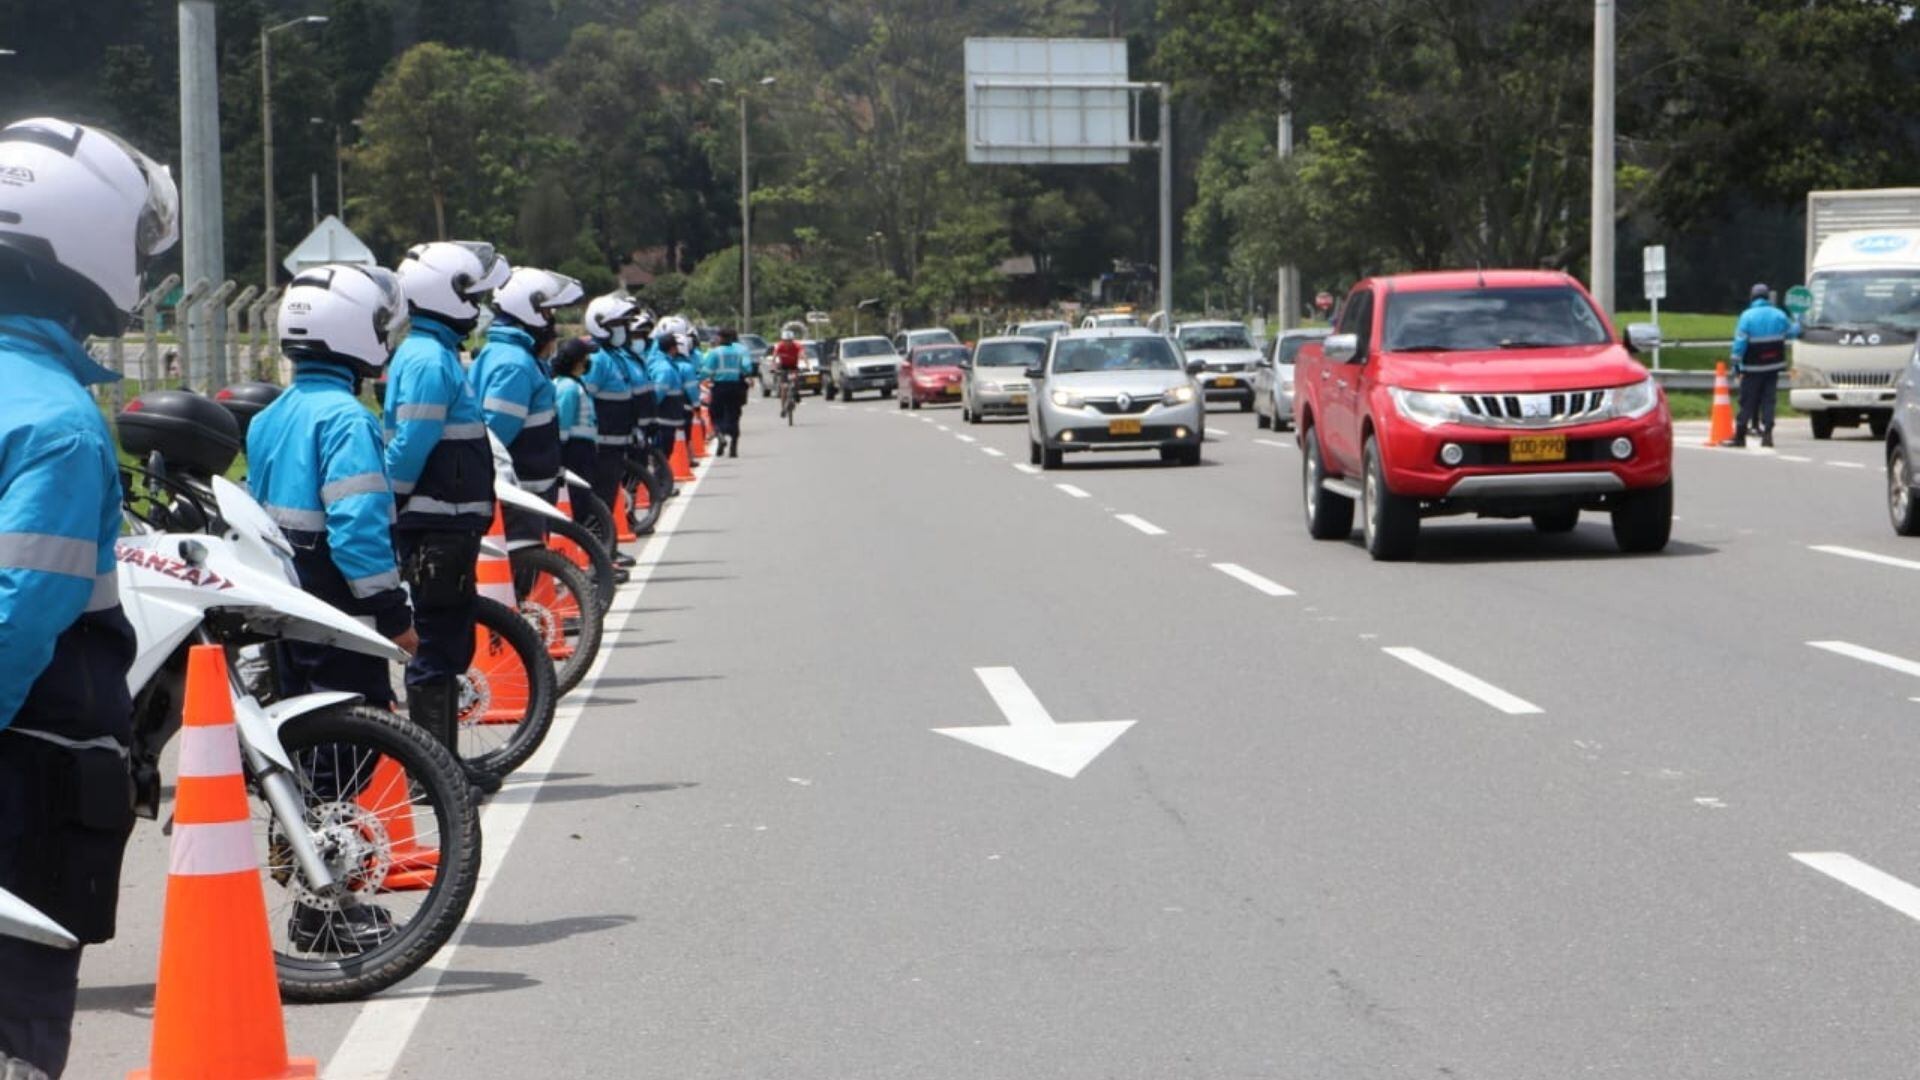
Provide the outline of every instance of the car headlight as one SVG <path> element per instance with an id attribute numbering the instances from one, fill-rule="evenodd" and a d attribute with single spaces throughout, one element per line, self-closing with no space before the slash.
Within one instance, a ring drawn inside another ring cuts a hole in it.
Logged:
<path id="1" fill-rule="evenodd" d="M 1462 422 L 1465 417 L 1464 409 L 1458 396 L 1453 394 L 1418 391 L 1394 387 L 1389 390 L 1396 409 L 1402 417 L 1423 427 L 1433 427 L 1446 423 Z"/>
<path id="2" fill-rule="evenodd" d="M 1082 397 L 1078 394 L 1065 390 L 1052 390 L 1049 396 L 1054 405 L 1063 408 L 1080 408 L 1084 403 Z"/>
<path id="3" fill-rule="evenodd" d="M 1188 403 L 1194 400 L 1195 396 L 1194 388 L 1190 385 L 1172 387 L 1163 394 L 1162 403 L 1166 405 L 1176 405 Z"/>
<path id="4" fill-rule="evenodd" d="M 1003 393 L 1004 387 L 1001 383 L 995 382 L 985 382 L 980 385 L 980 389 L 988 393 Z"/>
<path id="5" fill-rule="evenodd" d="M 1831 385 L 1831 381 L 1827 373 L 1817 368 L 1799 367 L 1796 372 L 1795 385 L 1804 388 L 1823 388 Z"/>
<path id="6" fill-rule="evenodd" d="M 1651 376 L 1641 382 L 1617 388 L 1612 392 L 1614 416 L 1625 418 L 1637 418 L 1645 415 L 1654 409 L 1659 400 L 1659 389 Z"/>

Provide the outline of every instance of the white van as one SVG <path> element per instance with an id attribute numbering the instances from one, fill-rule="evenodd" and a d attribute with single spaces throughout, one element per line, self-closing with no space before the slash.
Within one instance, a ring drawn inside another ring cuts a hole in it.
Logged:
<path id="1" fill-rule="evenodd" d="M 1802 319 L 1803 333 L 1792 346 L 1792 364 L 1796 374 L 1788 397 L 1793 408 L 1809 414 L 1815 439 L 1829 439 L 1835 426 L 1854 427 L 1865 421 L 1876 438 L 1884 437 L 1891 418 L 1897 377 L 1913 356 L 1920 331 L 1920 227 L 1834 233 L 1821 240 L 1809 266 L 1808 286 L 1813 303 Z"/>

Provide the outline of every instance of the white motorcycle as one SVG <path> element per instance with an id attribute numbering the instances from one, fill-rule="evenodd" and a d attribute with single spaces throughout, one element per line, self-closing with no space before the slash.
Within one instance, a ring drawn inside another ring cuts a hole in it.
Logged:
<path id="1" fill-rule="evenodd" d="M 160 753 L 180 727 L 187 653 L 192 644 L 217 644 L 226 650 L 247 787 L 254 798 L 257 845 L 281 992 L 290 1001 L 349 1001 L 380 991 L 417 970 L 452 936 L 473 895 L 481 851 L 476 803 L 461 767 L 426 731 L 345 693 L 320 693 L 275 699 L 263 650 L 282 640 L 315 643 L 400 661 L 405 654 L 376 631 L 298 588 L 289 544 L 262 507 L 238 486 L 221 478 L 170 477 L 157 453 L 144 471 L 130 470 L 126 505 L 133 532 L 117 542 L 121 604 L 138 637 L 138 650 L 129 679 L 135 706 L 132 760 L 138 812 L 153 819 L 160 809 Z"/>

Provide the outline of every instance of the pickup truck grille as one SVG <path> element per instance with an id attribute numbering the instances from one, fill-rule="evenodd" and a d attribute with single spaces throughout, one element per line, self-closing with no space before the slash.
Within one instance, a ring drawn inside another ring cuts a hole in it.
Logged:
<path id="1" fill-rule="evenodd" d="M 1894 385 L 1896 372 L 1888 371 L 1845 371 L 1828 373 L 1828 378 L 1831 386 L 1839 388 L 1885 388 Z"/>
<path id="2" fill-rule="evenodd" d="M 1521 394 L 1460 394 L 1465 412 L 1477 422 L 1491 426 L 1534 427 L 1560 426 L 1600 418 L 1607 412 L 1610 390 L 1598 390 Z"/>

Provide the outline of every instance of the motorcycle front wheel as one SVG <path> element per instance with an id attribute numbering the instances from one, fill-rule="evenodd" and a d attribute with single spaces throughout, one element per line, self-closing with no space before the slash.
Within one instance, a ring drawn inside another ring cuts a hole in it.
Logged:
<path id="1" fill-rule="evenodd" d="M 448 941 L 467 912 L 482 857 L 478 807 L 465 774 L 446 747 L 421 728 L 382 710 L 343 705 L 296 718 L 279 729 L 304 819 L 298 823 L 279 821 L 262 796 L 260 778 L 253 778 L 253 814 L 277 976 L 282 998 L 293 1003 L 360 1000 L 396 984 L 420 968 Z M 288 835 L 291 828 L 303 829 L 344 892 L 317 891 L 297 864 Z"/>

